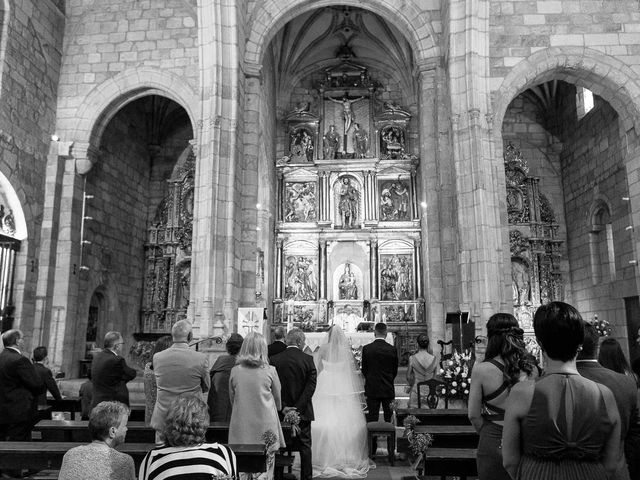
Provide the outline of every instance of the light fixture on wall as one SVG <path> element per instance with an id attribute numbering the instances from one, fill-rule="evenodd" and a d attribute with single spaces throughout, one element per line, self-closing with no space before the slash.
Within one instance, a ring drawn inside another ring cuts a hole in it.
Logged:
<path id="1" fill-rule="evenodd" d="M 86 215 L 87 200 L 91 200 L 95 196 L 84 193 L 84 191 L 86 188 L 86 178 L 85 176 L 83 189 L 82 210 L 81 224 L 80 241 L 80 271 L 87 271 L 91 269 L 87 266 L 83 265 L 83 261 L 84 247 L 93 244 L 90 240 L 85 239 L 85 222 L 94 220 L 94 218 L 90 216 Z"/>
<path id="2" fill-rule="evenodd" d="M 58 142 L 60 139 L 58 135 L 54 133 L 54 134 L 51 135 L 51 140 L 55 142 Z"/>
<path id="3" fill-rule="evenodd" d="M 631 225 L 629 225 L 625 227 L 626 232 L 627 231 L 634 230 L 634 227 Z"/>
<path id="4" fill-rule="evenodd" d="M 630 199 L 630 197 L 621 197 L 621 200 L 624 201 L 629 201 Z"/>
<path id="5" fill-rule="evenodd" d="M 630 260 L 628 263 L 631 265 L 637 265 L 638 263 L 638 261 L 636 260 Z"/>

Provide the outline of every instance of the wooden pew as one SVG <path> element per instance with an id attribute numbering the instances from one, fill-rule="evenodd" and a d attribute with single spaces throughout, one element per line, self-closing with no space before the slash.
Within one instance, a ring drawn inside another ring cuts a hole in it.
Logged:
<path id="1" fill-rule="evenodd" d="M 415 428 L 416 433 L 430 433 L 433 437 L 432 448 L 476 448 L 478 443 L 478 435 L 472 425 L 422 425 L 418 424 Z M 408 452 L 409 447 L 407 438 L 402 437 L 398 437 L 397 443 L 399 452 Z"/>
<path id="2" fill-rule="evenodd" d="M 76 413 L 79 421 L 80 420 L 81 404 L 81 397 L 71 396 L 59 400 L 51 398 L 47 398 L 47 404 L 51 406 L 53 411 L 70 412 L 70 420 L 76 420 Z M 145 405 L 130 405 L 130 412 L 129 421 L 140 421 L 144 422 L 145 409 Z"/>
<path id="3" fill-rule="evenodd" d="M 0 442 L 0 470 L 18 470 L 22 469 L 41 470 L 59 469 L 61 465 L 64 454 L 70 449 L 87 443 L 67 442 Z M 263 444 L 254 444 L 250 445 L 229 445 L 235 454 L 239 471 L 253 473 L 266 471 L 266 457 Z M 116 450 L 132 455 L 137 471 L 146 453 L 156 446 L 152 443 L 123 443 Z"/>
<path id="4" fill-rule="evenodd" d="M 82 442 L 87 443 L 91 441 L 90 434 L 88 428 L 88 421 L 76 420 L 41 420 L 32 429 L 36 432 L 40 432 L 42 440 L 50 442 L 56 441 L 75 442 Z M 127 424 L 127 431 L 125 443 L 155 443 L 155 431 L 143 422 L 129 421 Z M 229 424 L 225 422 L 212 422 L 209 427 L 206 437 L 208 442 L 214 442 L 227 443 Z M 283 423 L 282 427 L 286 442 L 289 444 L 291 440 L 291 426 Z"/>
<path id="5" fill-rule="evenodd" d="M 476 458 L 477 452 L 475 448 L 467 449 L 439 448 L 428 448 L 424 463 L 424 474 L 430 476 L 440 476 L 441 478 L 457 476 L 464 480 L 469 476 L 477 476 Z"/>
<path id="6" fill-rule="evenodd" d="M 406 409 L 398 409 L 396 413 L 397 423 L 398 426 L 402 426 L 404 418 L 405 418 L 409 415 L 413 415 L 417 417 L 419 421 L 418 425 L 470 425 L 470 422 L 468 418 L 468 411 L 465 409 L 420 409 L 414 408 Z"/>

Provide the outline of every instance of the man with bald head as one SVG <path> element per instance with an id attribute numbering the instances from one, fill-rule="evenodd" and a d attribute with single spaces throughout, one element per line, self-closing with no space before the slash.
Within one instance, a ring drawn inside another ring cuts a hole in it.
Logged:
<path id="1" fill-rule="evenodd" d="M 37 396 L 46 391 L 45 385 L 28 358 L 23 355 L 24 341 L 24 336 L 21 330 L 7 330 L 2 336 L 2 342 L 5 348 L 0 353 L 0 441 L 31 441 L 31 430 L 37 419 Z"/>
<path id="2" fill-rule="evenodd" d="M 94 355 L 91 365 L 90 376 L 93 386 L 93 394 L 91 408 L 92 409 L 99 403 L 105 401 L 118 401 L 129 406 L 129 392 L 126 383 L 136 377 L 136 370 L 127 365 L 125 359 L 121 356 L 124 343 L 121 333 L 116 331 L 110 331 L 105 336 L 103 350 Z"/>
<path id="3" fill-rule="evenodd" d="M 207 356 L 190 348 L 189 343 L 192 338 L 192 326 L 187 320 L 180 320 L 173 325 L 172 330 L 173 345 L 169 348 L 157 353 L 153 357 L 152 363 L 157 386 L 157 398 L 150 424 L 156 431 L 156 439 L 158 443 L 162 440 L 159 434 L 163 429 L 168 411 L 173 401 L 182 394 L 198 395 L 206 402 L 207 398 L 202 395 L 210 389 L 209 363 Z"/>

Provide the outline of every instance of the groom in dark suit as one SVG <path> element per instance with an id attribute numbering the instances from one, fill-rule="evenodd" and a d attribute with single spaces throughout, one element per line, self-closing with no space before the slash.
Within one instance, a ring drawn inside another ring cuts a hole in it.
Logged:
<path id="1" fill-rule="evenodd" d="M 639 478 L 640 448 L 640 415 L 638 407 L 637 387 L 632 377 L 612 371 L 600 365 L 596 359 L 599 335 L 594 326 L 584 321 L 584 328 L 585 336 L 581 351 L 579 351 L 576 364 L 578 372 L 581 376 L 608 387 L 613 393 L 619 411 L 621 423 L 621 434 L 622 444 L 620 450 L 620 456 L 615 478 L 621 480 Z"/>
<path id="2" fill-rule="evenodd" d="M 375 341 L 363 347 L 361 368 L 365 379 L 365 393 L 367 404 L 367 422 L 373 422 L 378 421 L 380 405 L 382 405 L 385 422 L 390 422 L 392 413 L 390 406 L 395 397 L 394 381 L 398 370 L 398 358 L 396 348 L 386 342 L 387 328 L 386 323 L 377 323 L 374 328 Z"/>
<path id="3" fill-rule="evenodd" d="M 317 373 L 313 359 L 310 355 L 303 352 L 305 341 L 305 334 L 300 329 L 293 329 L 287 333 L 286 340 L 287 348 L 282 352 L 273 356 L 270 360 L 272 365 L 276 368 L 281 384 L 282 415 L 291 410 L 297 410 L 300 416 L 300 431 L 293 441 L 300 453 L 301 467 L 301 480 L 312 480 L 311 423 L 314 419 L 314 415 L 312 403 L 312 397 L 316 387 Z"/>

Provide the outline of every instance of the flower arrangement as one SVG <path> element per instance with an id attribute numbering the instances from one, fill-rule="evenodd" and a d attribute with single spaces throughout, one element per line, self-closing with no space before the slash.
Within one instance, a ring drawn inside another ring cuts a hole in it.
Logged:
<path id="1" fill-rule="evenodd" d="M 291 424 L 292 433 L 292 437 L 295 437 L 300 431 L 299 422 L 300 424 L 300 416 L 297 410 L 291 410 L 287 411 L 283 418 L 283 422 Z"/>
<path id="2" fill-rule="evenodd" d="M 612 331 L 610 324 L 607 320 L 599 320 L 597 315 L 594 315 L 593 321 L 591 322 L 597 331 L 600 337 L 607 337 L 611 335 Z"/>
<path id="3" fill-rule="evenodd" d="M 138 365 L 143 368 L 144 368 L 147 363 L 150 362 L 153 356 L 155 342 L 149 341 L 137 341 L 130 347 L 129 353 L 133 361 Z"/>
<path id="4" fill-rule="evenodd" d="M 362 346 L 355 346 L 351 345 L 351 351 L 352 351 L 356 366 L 356 367 L 359 371 L 361 369 L 362 361 Z"/>
<path id="5" fill-rule="evenodd" d="M 415 426 L 420 422 L 415 415 L 409 415 L 403 420 L 404 432 L 404 437 L 408 440 L 411 453 L 415 459 L 415 460 L 412 466 L 416 470 L 422 460 L 426 451 L 433 442 L 433 436 L 428 433 L 419 433 L 415 432 Z"/>
<path id="6" fill-rule="evenodd" d="M 471 356 L 471 352 L 468 350 L 461 354 L 454 350 L 452 357 L 443 361 L 439 373 L 444 383 L 439 393 L 444 397 L 450 399 L 467 399 L 469 394 L 471 370 L 470 368 Z"/>

